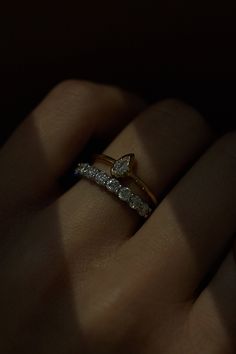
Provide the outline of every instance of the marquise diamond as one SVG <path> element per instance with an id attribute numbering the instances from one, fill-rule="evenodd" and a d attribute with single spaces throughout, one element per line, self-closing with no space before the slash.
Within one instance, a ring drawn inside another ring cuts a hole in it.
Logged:
<path id="1" fill-rule="evenodd" d="M 113 176 L 118 177 L 123 177 L 127 175 L 131 168 L 131 165 L 134 158 L 134 156 L 133 154 L 129 154 L 129 155 L 124 156 L 119 159 L 116 161 L 111 169 L 111 172 Z"/>

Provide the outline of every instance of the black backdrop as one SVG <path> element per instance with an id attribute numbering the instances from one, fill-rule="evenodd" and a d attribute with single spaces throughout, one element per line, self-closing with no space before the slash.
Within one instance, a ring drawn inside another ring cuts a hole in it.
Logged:
<path id="1" fill-rule="evenodd" d="M 92 1 L 84 2 L 69 2 L 55 3 L 31 2 L 9 3 L 3 6 L 0 16 L 1 22 L 1 95 L 0 106 L 1 120 L 1 143 L 5 140 L 10 133 L 24 117 L 57 82 L 70 78 L 78 78 L 119 85 L 142 95 L 151 101 L 166 97 L 176 97 L 187 101 L 201 111 L 210 122 L 223 132 L 236 127 L 235 108 L 235 75 L 236 69 L 235 38 L 236 2 L 227 0 L 223 2 L 174 0 L 156 1 Z"/>

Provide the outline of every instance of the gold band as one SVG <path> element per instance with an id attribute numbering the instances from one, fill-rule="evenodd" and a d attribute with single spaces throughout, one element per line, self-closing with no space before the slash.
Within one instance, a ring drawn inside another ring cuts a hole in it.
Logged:
<path id="1" fill-rule="evenodd" d="M 157 205 L 157 200 L 155 196 L 145 183 L 137 176 L 135 175 L 133 171 L 133 167 L 135 160 L 135 155 L 131 153 L 123 156 L 117 160 L 104 154 L 96 154 L 92 157 L 94 157 L 94 161 L 101 161 L 112 167 L 111 168 L 110 171 L 111 171 L 111 175 L 117 178 L 128 177 L 132 178 L 135 182 L 149 197 L 155 206 Z"/>

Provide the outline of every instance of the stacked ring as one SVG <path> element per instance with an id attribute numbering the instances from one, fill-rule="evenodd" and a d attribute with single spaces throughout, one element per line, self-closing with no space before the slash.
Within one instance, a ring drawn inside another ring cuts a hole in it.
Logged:
<path id="1" fill-rule="evenodd" d="M 136 175 L 135 176 L 134 170 L 135 156 L 132 152 L 123 156 L 116 160 L 113 158 L 104 154 L 95 154 L 94 157 L 94 161 L 102 161 L 109 165 L 110 167 L 110 171 L 112 176 L 119 179 L 120 178 L 128 177 L 133 179 L 138 186 L 145 192 L 150 199 L 153 205 L 156 206 L 157 204 L 157 200 L 155 196 L 145 183 Z"/>
<path id="2" fill-rule="evenodd" d="M 75 176 L 79 175 L 88 179 L 103 187 L 107 190 L 115 195 L 121 200 L 129 205 L 129 207 L 133 209 L 141 216 L 145 218 L 149 217 L 153 209 L 140 197 L 137 194 L 133 193 L 129 187 L 122 185 L 118 179 L 114 177 L 109 175 L 104 171 L 87 163 L 79 163 L 76 168 L 74 172 Z"/>

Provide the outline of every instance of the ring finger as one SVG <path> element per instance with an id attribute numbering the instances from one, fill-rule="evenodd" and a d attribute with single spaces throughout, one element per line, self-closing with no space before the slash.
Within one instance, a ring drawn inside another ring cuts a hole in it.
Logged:
<path id="1" fill-rule="evenodd" d="M 212 141 L 213 135 L 206 123 L 198 113 L 188 106 L 173 100 L 169 100 L 155 105 L 142 113 L 125 128 L 106 149 L 104 153 L 117 159 L 130 152 L 134 153 L 138 162 L 138 169 L 137 173 L 153 191 L 158 198 L 162 197 L 186 169 Z M 106 250 L 134 234 L 139 226 L 140 216 L 126 205 L 105 190 L 92 183 L 86 179 L 82 179 L 61 197 L 49 208 L 48 212 L 58 213 L 61 224 L 62 233 L 66 236 L 66 246 L 72 251 L 78 249 L 78 245 L 93 242 L 93 248 L 97 253 L 100 248 L 104 253 L 104 246 Z M 99 162 L 99 167 L 103 166 Z"/>

